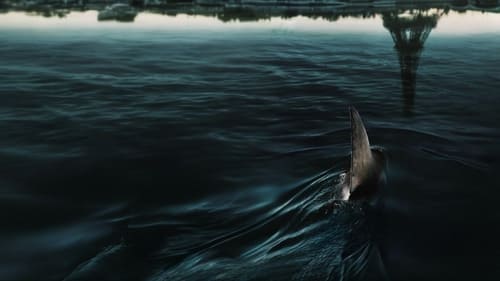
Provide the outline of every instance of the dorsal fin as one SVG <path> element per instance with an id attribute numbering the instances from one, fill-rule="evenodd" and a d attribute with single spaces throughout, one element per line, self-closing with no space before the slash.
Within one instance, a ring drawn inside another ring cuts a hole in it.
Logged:
<path id="1" fill-rule="evenodd" d="M 358 112 L 354 107 L 350 107 L 351 130 L 352 128 L 351 137 L 351 146 L 352 152 L 351 156 L 350 187 L 351 192 L 367 177 L 369 176 L 370 171 L 373 160 L 373 156 L 370 147 L 368 136 L 361 118 Z"/>

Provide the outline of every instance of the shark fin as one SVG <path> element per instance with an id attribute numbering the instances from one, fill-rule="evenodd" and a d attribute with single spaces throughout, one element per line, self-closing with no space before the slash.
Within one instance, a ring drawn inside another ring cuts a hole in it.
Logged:
<path id="1" fill-rule="evenodd" d="M 367 177 L 369 177 L 373 162 L 373 156 L 370 147 L 368 136 L 362 120 L 358 112 L 354 107 L 350 107 L 351 131 L 351 146 L 352 151 L 351 158 L 350 187 L 351 194 Z"/>

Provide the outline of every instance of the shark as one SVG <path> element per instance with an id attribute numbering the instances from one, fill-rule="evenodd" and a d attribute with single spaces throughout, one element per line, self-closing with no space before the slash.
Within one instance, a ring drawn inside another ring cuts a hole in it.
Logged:
<path id="1" fill-rule="evenodd" d="M 386 159 L 384 151 L 381 147 L 371 147 L 367 132 L 362 119 L 359 113 L 354 107 L 350 107 L 349 110 L 351 125 L 351 156 L 350 169 L 346 172 L 341 174 L 338 182 L 334 187 L 333 201 L 340 201 L 372 200 L 378 189 L 382 185 L 386 182 Z"/>
<path id="2" fill-rule="evenodd" d="M 151 236 L 151 228 L 145 229 L 110 246 L 103 249 L 92 258 L 80 264 L 63 280 L 89 280 L 142 278 L 149 281 L 220 280 L 265 280 L 300 281 L 323 280 L 389 280 L 383 261 L 383 252 L 379 249 L 373 230 L 373 215 L 369 208 L 364 208 L 364 203 L 371 201 L 379 186 L 385 182 L 385 158 L 382 148 L 371 146 L 362 120 L 357 110 L 353 106 L 349 109 L 351 124 L 351 161 L 349 170 L 342 174 L 335 187 L 334 201 L 328 201 L 326 213 L 330 207 L 333 213 L 326 217 L 316 205 L 303 206 L 296 204 L 305 198 L 293 197 L 286 207 L 257 224 L 231 234 L 221 233 L 223 237 L 217 244 L 187 250 L 181 260 L 177 261 L 180 256 L 175 256 L 176 262 L 171 262 L 171 258 L 151 258 L 159 256 L 155 246 L 150 252 L 141 248 L 142 242 L 136 237 L 161 237 L 153 243 L 149 240 L 147 245 L 163 245 L 170 236 L 165 236 L 163 227 L 152 230 L 160 234 Z M 244 250 L 226 256 L 225 251 L 234 248 L 235 243 L 245 243 L 255 235 L 256 246 L 250 247 L 251 251 Z M 321 205 L 331 198 L 329 180 L 325 180 L 320 193 Z M 305 225 L 299 229 L 294 229 L 288 224 L 281 226 L 281 222 L 289 222 L 290 214 L 299 218 L 294 226 Z M 266 238 L 267 231 L 284 234 L 275 234 Z M 134 271 L 126 270 L 132 265 L 138 269 Z M 334 206 L 345 207 L 333 209 Z M 296 239 L 305 237 L 303 241 Z M 148 264 L 141 261 L 148 260 Z"/>

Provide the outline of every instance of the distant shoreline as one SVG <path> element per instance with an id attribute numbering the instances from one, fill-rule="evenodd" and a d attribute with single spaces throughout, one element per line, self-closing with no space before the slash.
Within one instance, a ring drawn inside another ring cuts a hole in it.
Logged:
<path id="1" fill-rule="evenodd" d="M 467 0 L 433 1 L 397 1 L 383 0 L 379 1 L 359 0 L 344 1 L 328 0 L 274 0 L 270 1 L 260 0 L 194 0 L 190 1 L 182 0 L 112 0 L 106 4 L 101 1 L 69 0 L 8 1 L 0 1 L 0 12 L 8 12 L 12 11 L 33 13 L 46 17 L 58 16 L 63 17 L 73 11 L 100 11 L 112 4 L 119 3 L 129 4 L 139 12 L 147 12 L 170 15 L 182 14 L 216 16 L 226 21 L 233 20 L 248 21 L 278 17 L 288 18 L 298 16 L 320 17 L 334 21 L 342 17 L 369 17 L 378 14 L 390 13 L 395 11 L 441 9 L 445 11 L 450 10 L 461 12 L 469 11 L 479 11 L 500 13 L 500 0 Z"/>

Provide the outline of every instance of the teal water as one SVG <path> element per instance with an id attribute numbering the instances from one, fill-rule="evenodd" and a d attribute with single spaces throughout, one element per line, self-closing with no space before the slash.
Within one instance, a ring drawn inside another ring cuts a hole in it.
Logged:
<path id="1" fill-rule="evenodd" d="M 240 22 L 201 16 L 141 14 L 131 23 L 97 22 L 96 12 L 72 12 L 64 18 L 45 18 L 18 12 L 0 14 L 0 204 L 2 222 L 0 236 L 0 279 L 140 280 L 309 280 L 372 279 L 413 280 L 498 278 L 498 212 L 495 207 L 499 150 L 500 14 L 430 10 L 411 14 L 400 11 L 366 18 L 345 17 L 336 21 L 299 17 Z M 372 143 L 384 147 L 389 160 L 387 185 L 380 191 L 381 204 L 375 208 L 351 203 L 335 213 L 324 212 L 333 184 L 349 164 L 350 129 L 347 108 L 354 104 L 364 118 Z M 397 39 L 397 31 L 410 37 Z"/>

